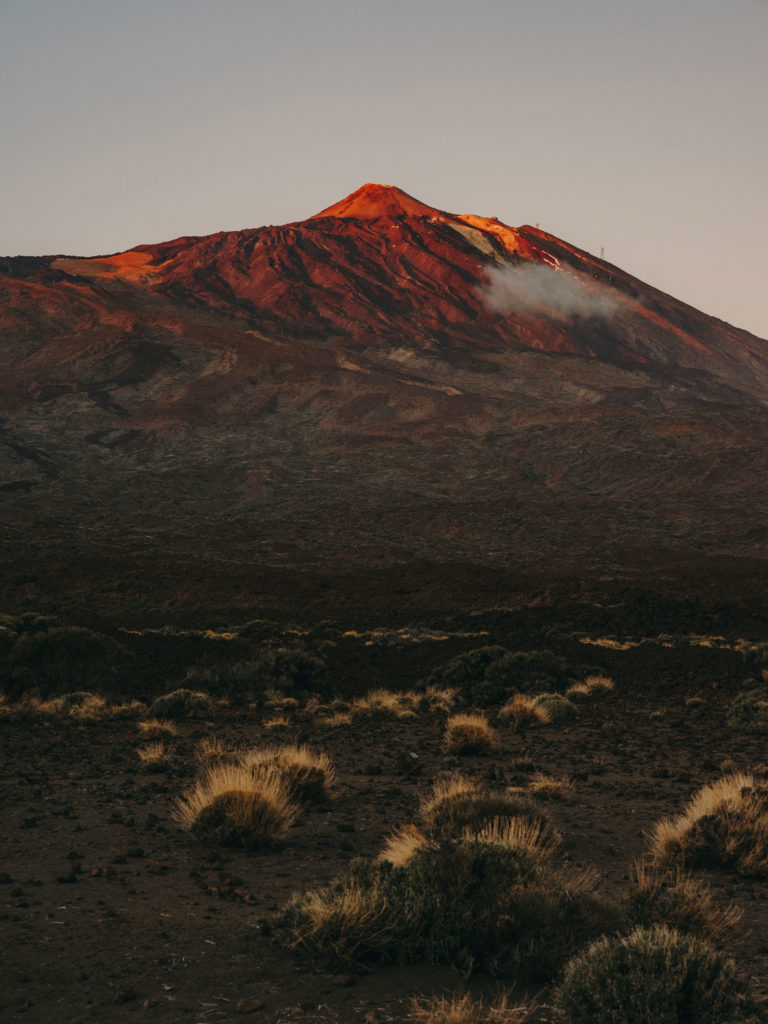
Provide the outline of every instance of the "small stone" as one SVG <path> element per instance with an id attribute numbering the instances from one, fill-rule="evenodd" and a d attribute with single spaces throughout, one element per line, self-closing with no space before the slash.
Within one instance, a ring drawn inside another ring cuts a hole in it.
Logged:
<path id="1" fill-rule="evenodd" d="M 355 979 L 353 975 L 345 973 L 334 976 L 331 983 L 339 987 L 352 987 L 355 983 Z"/>

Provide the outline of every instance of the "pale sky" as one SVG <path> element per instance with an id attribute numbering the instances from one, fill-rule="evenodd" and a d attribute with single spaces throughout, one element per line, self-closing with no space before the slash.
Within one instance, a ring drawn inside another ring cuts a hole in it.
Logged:
<path id="1" fill-rule="evenodd" d="M 768 339 L 767 238 L 768 234 L 768 0 L 268 0 L 0 0 L 0 255 L 100 254 L 176 237 L 304 219 L 369 181 L 397 185 L 426 203 L 453 212 L 495 216 L 513 226 L 532 223 L 606 259 L 708 313 Z"/>

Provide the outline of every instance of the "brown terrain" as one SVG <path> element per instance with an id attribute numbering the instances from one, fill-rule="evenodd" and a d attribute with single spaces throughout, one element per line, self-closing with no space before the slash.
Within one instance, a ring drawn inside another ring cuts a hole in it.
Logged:
<path id="1" fill-rule="evenodd" d="M 414 1020 L 410 999 L 464 990 L 487 999 L 512 985 L 512 1001 L 537 1001 L 525 1020 L 550 1022 L 556 974 L 533 984 L 453 964 L 338 963 L 285 951 L 275 933 L 278 912 L 295 893 L 326 885 L 361 857 L 377 857 L 393 831 L 412 821 L 435 782 L 457 771 L 497 790 L 527 790 L 537 771 L 569 782 L 560 799 L 537 800 L 561 839 L 556 862 L 592 869 L 596 896 L 615 905 L 614 929 L 628 928 L 632 864 L 647 852 L 654 822 L 679 812 L 700 787 L 736 770 L 767 780 L 765 732 L 735 724 L 731 710 L 747 686 L 762 694 L 749 651 L 768 640 L 764 577 L 768 555 L 768 342 L 713 319 L 544 231 L 435 210 L 394 187 L 368 185 L 306 221 L 148 245 L 105 257 L 0 258 L 0 509 L 3 600 L 0 610 L 0 767 L 4 836 L 0 850 L 0 1020 L 381 1024 Z M 190 835 L 173 818 L 177 801 L 201 770 L 200 743 L 218 738 L 226 749 L 302 742 L 329 755 L 337 771 L 328 802 L 305 807 L 283 841 L 253 853 Z M 375 688 L 422 693 L 429 677 L 461 654 L 492 645 L 561 660 L 560 676 L 521 678 L 521 692 L 561 692 L 595 674 L 613 679 L 614 689 L 580 700 L 564 720 L 516 730 L 498 718 L 505 696 L 459 687 L 450 709 L 411 696 L 405 715 L 352 703 Z M 719 907 L 737 906 L 742 922 L 721 941 L 762 1006 L 768 999 L 767 876 L 716 865 L 693 871 Z M 141 764 L 153 699 L 180 686 L 207 692 L 213 703 L 196 715 L 181 715 L 159 766 Z M 454 711 L 479 711 L 498 729 L 498 743 L 486 756 L 459 756 L 444 749 L 445 720 Z M 323 665 L 312 685 L 298 686 L 264 667 L 285 650 Z"/>

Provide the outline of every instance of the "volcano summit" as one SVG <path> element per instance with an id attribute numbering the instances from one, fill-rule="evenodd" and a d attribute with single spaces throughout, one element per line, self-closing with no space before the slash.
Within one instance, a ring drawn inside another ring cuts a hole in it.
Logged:
<path id="1" fill-rule="evenodd" d="M 382 614 L 394 604 L 427 609 L 490 606 L 561 583 L 571 588 L 653 587 L 721 595 L 724 587 L 759 588 L 768 555 L 765 519 L 768 437 L 768 342 L 719 322 L 544 231 L 434 209 L 395 187 L 369 184 L 305 221 L 145 245 L 109 256 L 0 259 L 0 468 L 5 576 L 15 600 L 39 607 L 68 603 L 164 617 L 228 608 L 256 612 L 303 603 L 313 615 L 366 602 Z"/>

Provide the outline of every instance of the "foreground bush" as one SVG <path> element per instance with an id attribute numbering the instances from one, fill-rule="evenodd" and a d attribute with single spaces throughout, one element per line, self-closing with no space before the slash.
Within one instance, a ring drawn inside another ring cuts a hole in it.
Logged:
<path id="1" fill-rule="evenodd" d="M 282 912 L 275 928 L 285 946 L 308 953 L 332 965 L 386 961 L 411 962 L 422 960 L 460 965 L 465 972 L 480 967 L 495 975 L 510 974 L 537 981 L 549 978 L 571 954 L 595 933 L 595 919 L 603 910 L 587 894 L 586 878 L 559 871 L 551 862 L 555 846 L 536 826 L 516 818 L 506 826 L 485 828 L 478 836 L 438 845 L 426 843 L 411 834 L 408 855 L 397 867 L 387 860 L 354 862 L 348 874 L 329 888 L 300 896 Z"/>
<path id="2" fill-rule="evenodd" d="M 681 815 L 658 822 L 651 833 L 651 858 L 658 865 L 683 862 L 692 867 L 731 867 L 744 876 L 768 877 L 768 781 L 759 781 L 749 773 L 732 773 L 701 789 L 691 800 Z"/>
<path id="3" fill-rule="evenodd" d="M 482 999 L 474 999 L 468 992 L 449 996 L 434 996 L 428 1000 L 412 999 L 408 1020 L 418 1024 L 520 1024 L 529 1019 L 529 1008 L 524 1005 L 511 1005 L 508 995 L 502 994 L 490 1004 L 485 1004 Z"/>
<path id="4" fill-rule="evenodd" d="M 331 759 L 324 753 L 315 753 L 305 746 L 292 746 L 287 746 L 248 751 L 240 757 L 240 763 L 252 770 L 274 769 L 280 772 L 293 795 L 303 802 L 323 802 L 329 797 L 329 788 L 335 778 L 335 771 Z"/>
<path id="5" fill-rule="evenodd" d="M 705 941 L 663 926 L 638 928 L 625 938 L 602 938 L 567 966 L 563 982 L 557 993 L 557 1002 L 565 1024 L 751 1024 L 758 1020 L 747 986 L 736 976 L 733 964 L 720 958 L 714 948 Z"/>
<path id="6" fill-rule="evenodd" d="M 435 784 L 432 794 L 423 800 L 419 809 L 419 815 L 432 836 L 438 840 L 461 837 L 466 832 L 476 835 L 494 820 L 523 817 L 536 822 L 543 827 L 544 815 L 530 800 L 520 793 L 507 793 L 484 790 L 476 781 L 460 776 L 454 776 Z"/>
<path id="7" fill-rule="evenodd" d="M 150 708 L 150 713 L 155 717 L 164 717 L 170 719 L 205 717 L 212 714 L 216 706 L 215 701 L 206 693 L 183 688 L 179 688 L 161 696 L 155 699 Z"/>
<path id="8" fill-rule="evenodd" d="M 768 734 L 768 689 L 762 688 L 742 694 L 731 704 L 726 716 L 727 725 L 738 732 L 760 734 Z"/>
<path id="9" fill-rule="evenodd" d="M 742 912 L 732 904 L 724 906 L 715 901 L 709 888 L 702 882 L 687 875 L 679 869 L 654 869 L 642 863 L 633 865 L 632 882 L 627 899 L 629 915 L 633 924 L 645 927 L 665 924 L 687 933 L 718 943 L 736 936 Z"/>
<path id="10" fill-rule="evenodd" d="M 298 807 L 283 776 L 276 770 L 256 772 L 242 765 L 220 764 L 209 769 L 178 803 L 174 816 L 176 821 L 184 828 L 203 838 L 225 845 L 241 846 L 247 849 L 256 849 L 268 846 L 284 836 L 298 814 Z"/>
<path id="11" fill-rule="evenodd" d="M 443 743 L 446 752 L 464 756 L 481 756 L 489 754 L 494 750 L 497 744 L 496 735 L 485 716 L 477 714 L 457 714 L 450 717 L 447 722 Z"/>

